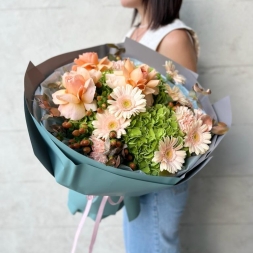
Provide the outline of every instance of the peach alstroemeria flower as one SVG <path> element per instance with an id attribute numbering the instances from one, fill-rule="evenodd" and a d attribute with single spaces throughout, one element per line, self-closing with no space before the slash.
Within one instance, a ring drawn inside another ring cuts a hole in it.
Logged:
<path id="1" fill-rule="evenodd" d="M 156 74 L 158 73 L 154 70 L 153 70 L 149 72 L 149 66 L 144 64 L 136 68 L 134 64 L 128 59 L 126 59 L 121 71 L 116 71 L 115 70 L 113 74 L 108 74 L 106 75 L 107 83 L 108 86 L 113 89 L 119 86 L 126 86 L 124 85 L 129 84 L 134 87 L 132 88 L 138 87 L 141 91 L 142 89 L 142 93 L 146 95 L 153 94 L 157 95 L 158 93 L 158 87 L 157 87 L 160 81 L 156 79 Z"/>
<path id="2" fill-rule="evenodd" d="M 81 67 L 87 69 L 87 70 L 96 69 L 100 71 L 103 71 L 111 68 L 112 64 L 112 62 L 107 59 L 109 58 L 105 57 L 100 60 L 99 61 L 97 53 L 93 52 L 87 52 L 89 53 L 84 53 L 81 55 L 79 55 L 79 58 L 74 60 L 75 65 L 72 66 L 72 70 L 76 71 L 78 67 Z"/>
<path id="3" fill-rule="evenodd" d="M 128 72 L 126 68 L 123 70 L 125 78 L 126 78 L 126 82 L 134 87 L 137 87 L 142 90 L 142 93 L 146 95 L 151 94 L 158 94 L 158 87 L 157 87 L 160 81 L 156 79 L 156 76 L 157 72 L 153 69 L 150 73 L 149 70 L 149 66 L 145 64 L 144 64 L 129 72 Z"/>
<path id="4" fill-rule="evenodd" d="M 62 89 L 52 94 L 54 104 L 59 104 L 58 110 L 61 112 L 61 116 L 63 116 L 68 119 L 77 120 L 81 119 L 85 116 L 86 110 L 91 110 L 95 111 L 97 108 L 96 104 L 93 100 L 96 89 L 96 87 L 93 80 L 90 76 L 88 70 L 81 68 L 77 68 L 77 72 L 73 71 L 65 73 L 62 78 L 62 82 L 65 89 Z"/>

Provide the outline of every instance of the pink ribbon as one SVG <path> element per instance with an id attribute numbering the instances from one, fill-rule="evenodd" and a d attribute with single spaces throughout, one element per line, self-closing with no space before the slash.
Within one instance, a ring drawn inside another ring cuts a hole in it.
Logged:
<path id="1" fill-rule="evenodd" d="M 87 202 L 85 210 L 83 214 L 80 222 L 78 226 L 78 228 L 76 232 L 73 244 L 71 253 L 75 253 L 78 240 L 79 236 L 85 221 L 87 217 L 91 207 L 94 196 L 90 195 L 88 195 L 87 198 L 88 198 L 88 202 Z"/>
<path id="2" fill-rule="evenodd" d="M 102 199 L 97 215 L 95 223 L 93 230 L 92 236 L 89 248 L 89 253 L 92 253 L 94 244 L 95 244 L 96 239 L 99 226 L 100 222 L 101 221 L 105 206 L 107 202 L 107 201 L 112 205 L 116 205 L 122 202 L 123 198 L 122 195 L 117 202 L 113 202 L 111 198 L 108 196 L 104 196 Z M 83 214 L 80 222 L 78 226 L 78 228 L 76 232 L 75 237 L 73 244 L 71 253 L 75 253 L 78 240 L 81 231 L 85 221 L 88 215 L 91 208 L 92 203 L 94 196 L 90 195 L 88 197 L 87 195 L 88 201 L 86 205 L 85 210 Z"/>

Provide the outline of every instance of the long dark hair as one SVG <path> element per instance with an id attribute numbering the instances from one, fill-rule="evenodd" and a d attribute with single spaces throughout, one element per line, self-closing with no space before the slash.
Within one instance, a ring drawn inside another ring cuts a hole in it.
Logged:
<path id="1" fill-rule="evenodd" d="M 179 13 L 182 3 L 183 0 L 142 0 L 142 5 L 143 3 L 145 15 L 148 15 L 150 22 L 149 20 L 148 28 L 154 30 L 160 27 L 171 23 L 177 18 L 179 18 Z M 137 9 L 135 9 L 133 14 L 132 23 L 132 27 L 134 24 L 138 13 Z"/>

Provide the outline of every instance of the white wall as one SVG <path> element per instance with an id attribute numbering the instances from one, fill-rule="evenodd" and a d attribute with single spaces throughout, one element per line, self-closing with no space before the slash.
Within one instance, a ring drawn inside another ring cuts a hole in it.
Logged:
<path id="1" fill-rule="evenodd" d="M 0 136 L 0 252 L 21 253 L 69 252 L 80 215 L 73 216 L 69 213 L 66 205 L 67 197 L 67 190 L 55 182 L 33 155 L 26 128 L 23 112 L 23 80 L 24 72 L 29 61 L 37 64 L 52 56 L 65 52 L 109 42 L 120 42 L 129 27 L 132 11 L 120 7 L 120 1 L 106 0 L 57 0 L 53 1 L 45 0 L 8 0 L 0 2 L 0 85 L 1 89 L 0 98 L 1 114 Z M 199 66 L 200 80 L 201 84 L 212 89 L 213 93 L 211 99 L 215 101 L 227 95 L 231 97 L 233 112 L 233 126 L 229 133 L 217 150 L 214 158 L 207 167 L 192 180 L 190 196 L 186 212 L 183 218 L 181 227 L 183 247 L 183 253 L 251 253 L 253 249 L 253 161 L 252 108 L 251 101 L 253 73 L 253 34 L 250 29 L 253 22 L 253 0 L 214 0 L 210 1 L 192 0 L 185 0 L 181 16 L 186 23 L 198 32 L 201 45 L 201 54 Z M 110 252 L 124 253 L 121 223 L 121 212 L 115 216 L 102 221 L 94 252 Z M 87 252 L 93 222 L 89 219 L 82 233 L 77 252 Z"/>

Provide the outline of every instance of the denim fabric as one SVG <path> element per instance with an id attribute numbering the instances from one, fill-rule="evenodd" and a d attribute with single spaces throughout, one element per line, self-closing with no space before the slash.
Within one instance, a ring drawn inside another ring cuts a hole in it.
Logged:
<path id="1" fill-rule="evenodd" d="M 174 186 L 165 190 L 160 191 L 145 195 L 140 197 L 141 212 L 137 218 L 130 222 L 128 220 L 125 208 L 124 209 L 124 236 L 126 251 L 128 253 L 180 253 L 179 236 L 178 234 L 180 218 L 184 210 L 188 194 L 188 184 L 187 182 L 180 185 Z"/>

